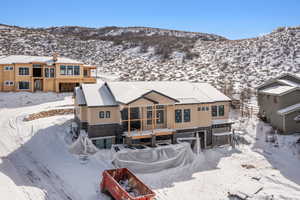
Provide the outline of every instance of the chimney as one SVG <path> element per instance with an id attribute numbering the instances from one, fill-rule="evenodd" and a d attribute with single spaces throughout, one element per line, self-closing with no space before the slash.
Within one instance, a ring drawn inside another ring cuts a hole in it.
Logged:
<path id="1" fill-rule="evenodd" d="M 55 63 L 58 59 L 58 54 L 57 53 L 53 53 L 53 60 Z"/>

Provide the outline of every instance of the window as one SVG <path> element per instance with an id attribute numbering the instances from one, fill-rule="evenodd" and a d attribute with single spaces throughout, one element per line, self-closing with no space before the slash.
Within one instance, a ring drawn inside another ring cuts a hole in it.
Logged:
<path id="1" fill-rule="evenodd" d="M 8 71 L 13 70 L 13 66 L 4 66 L 4 70 Z"/>
<path id="2" fill-rule="evenodd" d="M 19 89 L 22 90 L 28 90 L 29 88 L 29 82 L 24 81 L 20 81 L 19 84 Z"/>
<path id="3" fill-rule="evenodd" d="M 4 84 L 6 86 L 13 86 L 14 84 L 14 82 L 12 81 L 5 81 Z"/>
<path id="4" fill-rule="evenodd" d="M 152 124 L 152 108 L 153 107 L 149 106 L 147 108 L 147 124 L 150 125 Z"/>
<path id="5" fill-rule="evenodd" d="M 106 118 L 110 118 L 111 114 L 110 111 L 106 111 Z"/>
<path id="6" fill-rule="evenodd" d="M 198 107 L 197 110 L 200 111 L 201 111 L 201 107 Z"/>
<path id="7" fill-rule="evenodd" d="M 225 113 L 224 109 L 224 105 L 219 105 L 218 110 L 218 115 L 220 116 L 224 116 L 224 111 Z"/>
<path id="8" fill-rule="evenodd" d="M 73 66 L 74 68 L 74 75 L 80 75 L 80 67 L 78 66 Z"/>
<path id="9" fill-rule="evenodd" d="M 62 65 L 60 67 L 60 75 L 66 75 L 66 66 Z"/>
<path id="10" fill-rule="evenodd" d="M 277 97 L 275 95 L 273 98 L 273 102 L 276 104 L 278 101 L 277 102 Z"/>
<path id="11" fill-rule="evenodd" d="M 74 71 L 73 73 L 73 66 L 67 66 L 67 75 L 73 75 Z"/>
<path id="12" fill-rule="evenodd" d="M 84 77 L 87 77 L 88 75 L 88 70 L 84 70 Z"/>
<path id="13" fill-rule="evenodd" d="M 209 107 L 207 105 L 206 110 L 207 111 L 209 111 Z"/>
<path id="14" fill-rule="evenodd" d="M 191 118 L 190 119 L 190 114 L 191 110 L 189 109 L 184 109 L 184 122 L 190 122 Z"/>
<path id="15" fill-rule="evenodd" d="M 181 123 L 182 121 L 182 110 L 178 109 L 176 109 L 175 112 L 175 122 L 177 123 Z"/>
<path id="16" fill-rule="evenodd" d="M 45 68 L 45 77 L 52 78 L 54 77 L 54 68 Z"/>
<path id="17" fill-rule="evenodd" d="M 216 106 L 212 106 L 211 109 L 212 116 L 214 117 L 218 116 L 218 107 Z"/>
<path id="18" fill-rule="evenodd" d="M 157 110 L 156 116 L 157 114 L 156 118 L 157 116 L 157 123 L 160 124 L 164 123 L 164 110 Z"/>
<path id="19" fill-rule="evenodd" d="M 220 116 L 224 116 L 225 112 L 224 105 L 221 105 L 217 106 L 212 106 L 211 108 L 212 112 L 212 116 L 215 117 Z"/>
<path id="20" fill-rule="evenodd" d="M 202 107 L 202 111 L 205 111 L 205 107 Z"/>
<path id="21" fill-rule="evenodd" d="M 40 64 L 33 64 L 33 68 L 41 68 L 43 66 Z"/>
<path id="22" fill-rule="evenodd" d="M 60 74 L 62 75 L 66 75 L 71 76 L 76 75 L 76 76 L 80 75 L 80 66 L 74 66 L 70 65 L 66 66 L 65 65 L 61 65 L 60 68 Z"/>
<path id="23" fill-rule="evenodd" d="M 29 68 L 27 67 L 19 67 L 19 75 L 29 75 Z"/>
<path id="24" fill-rule="evenodd" d="M 104 111 L 100 111 L 99 114 L 99 118 L 105 118 Z"/>

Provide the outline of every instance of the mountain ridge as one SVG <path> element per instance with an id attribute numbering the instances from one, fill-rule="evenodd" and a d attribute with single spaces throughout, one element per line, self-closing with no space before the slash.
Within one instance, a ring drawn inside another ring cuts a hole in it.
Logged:
<path id="1" fill-rule="evenodd" d="M 112 27 L 94 28 L 75 26 L 68 26 L 41 28 L 27 28 L 0 24 L 0 55 L 24 54 L 29 55 L 51 55 L 55 52 L 63 56 L 81 60 L 87 63 L 98 65 L 98 71 L 116 74 L 123 80 L 177 80 L 206 81 L 222 89 L 228 85 L 238 91 L 247 88 L 253 88 L 267 79 L 285 72 L 300 73 L 300 27 L 280 27 L 268 34 L 248 39 L 230 40 L 218 35 L 211 34 L 144 27 Z"/>

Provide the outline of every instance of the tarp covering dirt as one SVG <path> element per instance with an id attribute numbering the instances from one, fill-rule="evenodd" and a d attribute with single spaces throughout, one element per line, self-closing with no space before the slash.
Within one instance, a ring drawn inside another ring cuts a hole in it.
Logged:
<path id="1" fill-rule="evenodd" d="M 81 155 L 86 155 L 95 154 L 98 150 L 97 148 L 88 137 L 86 133 L 83 131 L 81 131 L 80 135 L 79 135 L 77 140 L 72 144 L 70 145 L 69 150 L 71 153 Z"/>
<path id="2" fill-rule="evenodd" d="M 190 147 L 190 144 L 186 143 L 180 143 L 182 144 L 171 145 L 154 148 L 133 150 L 123 150 L 118 152 L 113 155 L 113 164 L 118 168 L 128 168 L 134 172 L 139 173 L 150 173 L 160 171 L 165 169 L 170 168 L 181 166 L 191 163 L 194 159 L 194 155 Z"/>

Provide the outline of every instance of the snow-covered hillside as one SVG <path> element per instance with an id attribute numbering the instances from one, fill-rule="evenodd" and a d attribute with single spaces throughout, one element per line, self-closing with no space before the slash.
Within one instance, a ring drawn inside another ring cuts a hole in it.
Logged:
<path id="1" fill-rule="evenodd" d="M 260 37 L 241 40 L 229 40 L 223 37 L 211 34 L 189 32 L 141 27 L 129 27 L 125 28 L 115 27 L 96 28 L 74 27 L 58 27 L 34 29 L 2 25 L 0 31 L 0 55 L 22 54 L 35 55 L 51 55 L 56 52 L 64 56 L 81 60 L 90 64 L 96 64 L 101 72 L 117 74 L 121 80 L 178 80 L 207 81 L 212 83 L 220 88 L 224 87 L 225 82 L 230 85 L 234 84 L 237 90 L 247 87 L 254 87 L 269 78 L 284 72 L 300 72 L 300 27 L 278 28 L 271 33 Z"/>

